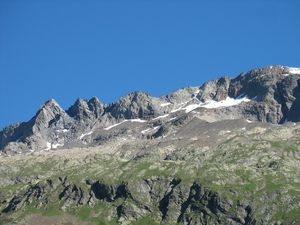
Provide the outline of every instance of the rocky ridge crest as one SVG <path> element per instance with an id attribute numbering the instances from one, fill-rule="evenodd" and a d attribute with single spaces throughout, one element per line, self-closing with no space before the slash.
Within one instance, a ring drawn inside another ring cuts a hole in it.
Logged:
<path id="1" fill-rule="evenodd" d="M 264 68 L 255 69 L 231 79 L 225 76 L 213 81 L 209 81 L 198 87 L 187 87 L 161 97 L 155 97 L 143 92 L 133 92 L 123 97 L 116 102 L 107 105 L 100 102 L 98 98 L 94 97 L 88 100 L 79 99 L 67 110 L 62 109 L 54 99 L 47 101 L 30 121 L 7 126 L 0 133 L 0 149 L 4 152 L 19 152 L 52 149 L 63 147 L 67 148 L 98 145 L 117 136 L 124 135 L 134 123 L 138 129 L 150 130 L 160 126 L 160 133 L 150 135 L 156 138 L 162 137 L 162 129 L 171 130 L 175 127 L 166 120 L 179 117 L 188 119 L 196 117 L 209 122 L 227 119 L 243 119 L 278 124 L 288 121 L 296 122 L 300 121 L 300 97 L 300 69 L 281 66 L 269 66 Z M 141 131 L 130 134 L 139 138 L 141 134 L 150 133 Z"/>

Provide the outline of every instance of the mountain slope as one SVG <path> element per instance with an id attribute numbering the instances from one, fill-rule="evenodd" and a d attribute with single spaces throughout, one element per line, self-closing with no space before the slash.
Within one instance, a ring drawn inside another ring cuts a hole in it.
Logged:
<path id="1" fill-rule="evenodd" d="M 95 97 L 89 100 L 78 99 L 66 112 L 53 100 L 47 101 L 29 122 L 13 125 L 6 128 L 0 133 L 0 147 L 4 152 L 29 151 L 63 147 L 65 148 L 96 145 L 107 139 L 107 136 L 119 136 L 115 133 L 104 132 L 105 128 L 119 123 L 126 120 L 147 121 L 148 128 L 157 127 L 155 120 L 175 117 L 193 113 L 199 118 L 209 121 L 215 121 L 225 119 L 248 119 L 256 121 L 275 123 L 283 123 L 287 121 L 298 122 L 300 118 L 298 112 L 300 103 L 299 92 L 299 69 L 280 66 L 272 66 L 263 68 L 252 70 L 233 79 L 226 77 L 207 82 L 199 87 L 190 87 L 182 89 L 168 95 L 158 98 L 142 92 L 135 92 L 123 97 L 117 102 L 107 105 L 103 104 Z M 93 133 L 91 140 L 85 140 L 79 137 L 85 137 Z"/>
<path id="2" fill-rule="evenodd" d="M 10 157 L 0 157 L 1 183 L 0 208 L 1 212 L 0 219 L 7 224 L 13 223 L 22 224 L 40 224 L 39 220 L 46 220 L 50 224 L 57 220 L 64 224 L 63 221 L 73 224 L 144 224 L 255 224 L 298 224 L 300 211 L 299 168 L 299 134 L 300 128 L 298 124 L 275 125 L 239 120 L 227 120 L 210 123 L 195 118 L 183 126 L 173 137 L 147 140 L 121 138 L 96 147 L 67 149 L 52 151 L 40 151 L 25 155 L 21 154 Z"/>
<path id="3" fill-rule="evenodd" d="M 243 73 L 235 78 L 223 77 L 213 81 L 209 81 L 198 87 L 188 87 L 158 98 L 143 92 L 135 92 L 123 97 L 119 101 L 107 105 L 102 103 L 95 97 L 89 100 L 78 99 L 69 109 L 65 110 L 53 99 L 46 102 L 30 121 L 10 126 L 1 131 L 0 136 L 1 149 L 0 162 L 0 224 L 166 224 L 230 224 L 235 225 L 300 224 L 300 174 L 299 123 L 300 117 L 298 104 L 300 69 L 278 66 L 272 66 Z"/>

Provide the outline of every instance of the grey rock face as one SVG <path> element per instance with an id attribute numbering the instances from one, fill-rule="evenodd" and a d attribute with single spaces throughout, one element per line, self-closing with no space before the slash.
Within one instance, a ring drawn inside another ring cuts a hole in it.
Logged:
<path id="1" fill-rule="evenodd" d="M 18 124 L 13 127 L 10 127 L 4 130 L 2 134 L 1 148 L 5 148 L 5 150 L 10 151 L 14 151 L 36 149 L 43 149 L 47 148 L 47 142 L 52 142 L 52 139 L 56 139 L 54 132 L 56 130 L 64 129 L 72 124 L 72 120 L 67 114 L 58 104 L 54 99 L 51 99 L 41 106 L 41 107 L 34 117 L 29 121 L 24 123 Z M 11 133 L 11 136 L 6 134 Z"/>
<path id="2" fill-rule="evenodd" d="M 111 114 L 114 117 L 119 119 L 122 118 L 126 119 L 145 118 L 149 118 L 157 116 L 162 113 L 159 106 L 159 101 L 157 98 L 153 97 L 146 93 L 142 92 L 134 92 L 124 97 L 122 97 L 118 102 L 114 103 L 107 107 L 106 112 Z"/>
<path id="3" fill-rule="evenodd" d="M 33 203 L 35 208 L 46 208 L 51 205 L 51 201 L 60 201 L 62 211 L 63 210 L 76 207 L 80 208 L 88 205 L 92 202 L 104 202 L 114 211 L 114 215 L 119 219 L 119 222 L 135 220 L 156 210 L 160 212 L 160 219 L 163 224 L 192 224 L 217 224 L 221 225 L 230 224 L 234 225 L 243 224 L 264 224 L 256 221 L 252 212 L 252 208 L 248 205 L 239 205 L 238 209 L 234 210 L 230 199 L 221 198 L 217 193 L 203 187 L 196 182 L 190 185 L 181 185 L 181 180 L 178 178 L 158 178 L 149 179 L 145 181 L 149 188 L 145 190 L 150 197 L 148 202 L 141 202 L 138 196 L 132 196 L 130 192 L 130 187 L 125 183 L 116 186 L 108 185 L 103 182 L 97 181 L 89 187 L 88 185 L 68 183 L 64 181 L 49 180 L 46 182 L 40 182 L 34 185 L 30 185 L 23 195 L 19 195 L 15 196 L 10 199 L 1 213 L 5 215 L 16 211 Z M 52 185 L 56 182 L 56 186 Z M 140 185 L 141 183 L 135 184 Z"/>
<path id="4" fill-rule="evenodd" d="M 169 94 L 165 97 L 168 101 L 173 103 L 175 105 L 181 104 L 181 103 L 190 101 L 191 99 L 197 95 L 199 91 L 200 91 L 198 87 L 185 87 L 187 88 L 180 89 L 174 92 Z"/>
<path id="5" fill-rule="evenodd" d="M 28 133 L 30 134 L 31 133 L 27 123 L 23 122 L 25 123 L 19 123 L 11 125 L 3 129 L 0 133 L 0 145 L 1 149 L 5 146 L 10 142 L 15 142 L 18 140 L 19 140 Z"/>
<path id="6" fill-rule="evenodd" d="M 52 99 L 46 102 L 30 121 L 9 126 L 0 132 L 0 149 L 7 152 L 21 152 L 32 150 L 54 149 L 62 147 L 67 148 L 98 145 L 104 142 L 112 140 L 126 134 L 138 138 L 144 137 L 159 138 L 171 134 L 174 129 L 180 129 L 176 124 L 183 119 L 188 121 L 195 117 L 209 122 L 228 119 L 245 119 L 263 122 L 276 123 L 283 123 L 287 121 L 300 122 L 300 82 L 300 74 L 291 68 L 282 66 L 270 66 L 263 68 L 255 69 L 241 74 L 235 78 L 224 77 L 204 83 L 201 87 L 187 87 L 158 98 L 143 92 L 133 92 L 123 97 L 117 102 L 107 105 L 103 104 L 95 97 L 89 100 L 79 99 L 67 110 L 62 109 L 56 101 Z M 249 99 L 232 105 L 218 106 L 217 103 L 240 99 L 244 97 Z M 214 102 L 215 106 L 211 107 L 205 107 L 205 103 Z M 145 131 L 139 130 L 145 128 Z M 167 121 L 171 119 L 175 121 Z"/>
<path id="7" fill-rule="evenodd" d="M 205 83 L 200 87 L 200 91 L 197 97 L 200 101 L 204 102 L 208 100 L 213 100 L 218 101 L 225 100 L 228 96 L 228 90 L 230 85 L 231 79 L 228 77 L 223 77 L 217 80 L 209 81 Z"/>
<path id="8" fill-rule="evenodd" d="M 67 123 L 69 119 L 67 114 L 58 104 L 53 98 L 45 103 L 37 113 L 34 118 L 30 121 L 33 125 L 32 129 L 33 133 L 37 133 L 43 131 L 48 128 L 55 127 L 61 127 L 65 125 L 65 123 Z"/>
<path id="9" fill-rule="evenodd" d="M 263 68 L 252 70 L 247 73 L 239 75 L 238 77 L 232 80 L 229 89 L 229 96 L 238 97 L 236 96 L 246 95 L 250 98 L 254 98 L 261 106 L 260 115 L 265 114 L 261 121 L 275 123 L 281 123 L 286 120 L 293 121 L 299 121 L 300 117 L 295 116 L 295 110 L 299 110 L 297 101 L 296 100 L 299 94 L 298 85 L 300 76 L 296 74 L 290 74 L 288 67 L 278 66 L 271 66 Z M 257 105 L 256 108 L 260 106 Z"/>
<path id="10" fill-rule="evenodd" d="M 82 122 L 90 122 L 97 119 L 100 119 L 104 112 L 104 104 L 101 103 L 97 97 L 93 97 L 92 99 L 88 100 L 79 99 L 66 111 L 70 117 L 71 117 Z"/>

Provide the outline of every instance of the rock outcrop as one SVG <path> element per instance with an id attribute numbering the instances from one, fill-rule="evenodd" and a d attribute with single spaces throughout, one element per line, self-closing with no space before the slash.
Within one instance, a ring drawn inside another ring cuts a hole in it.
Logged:
<path id="1" fill-rule="evenodd" d="M 126 135 L 130 135 L 136 138 L 160 138 L 171 133 L 179 127 L 167 119 L 184 118 L 188 121 L 195 117 L 209 122 L 227 119 L 245 119 L 276 124 L 281 124 L 288 121 L 293 122 L 300 121 L 299 109 L 300 103 L 300 70 L 282 66 L 270 66 L 264 68 L 256 69 L 243 73 L 232 79 L 226 76 L 206 83 L 199 87 L 189 87 L 181 89 L 160 98 L 155 97 L 143 92 L 133 92 L 114 103 L 106 105 L 102 103 L 95 97 L 88 100 L 79 99 L 66 111 L 60 107 L 56 101 L 52 99 L 46 102 L 30 121 L 9 126 L 0 132 L 0 149 L 4 152 L 21 152 L 50 149 L 101 145 L 104 142 Z"/>

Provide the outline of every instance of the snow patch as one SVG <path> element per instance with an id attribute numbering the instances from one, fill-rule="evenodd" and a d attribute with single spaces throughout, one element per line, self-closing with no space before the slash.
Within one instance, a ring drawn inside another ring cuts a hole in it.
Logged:
<path id="1" fill-rule="evenodd" d="M 197 89 L 194 93 L 195 95 L 199 94 L 200 90 L 201 89 Z"/>
<path id="2" fill-rule="evenodd" d="M 122 124 L 123 123 L 127 121 L 128 120 L 125 120 L 121 122 L 110 126 L 103 129 L 105 130 L 109 130 L 117 126 Z"/>
<path id="3" fill-rule="evenodd" d="M 242 97 L 240 96 L 236 99 L 228 97 L 224 100 L 218 102 L 218 101 L 211 100 L 203 103 L 197 104 L 188 105 L 188 106 L 184 108 L 186 113 L 188 113 L 200 107 L 210 109 L 225 107 L 228 107 L 238 105 L 243 102 L 248 102 L 252 100 L 246 97 L 248 96 Z"/>
<path id="4" fill-rule="evenodd" d="M 206 103 L 199 107 L 209 108 L 213 108 L 228 107 L 238 105 L 243 102 L 248 102 L 252 100 L 246 97 L 242 97 L 234 99 L 234 98 L 227 97 L 226 99 L 219 102 L 213 100 Z"/>
<path id="5" fill-rule="evenodd" d="M 82 134 L 79 138 L 80 140 L 84 138 L 84 137 L 92 134 L 93 132 L 94 131 L 90 131 L 90 132 Z"/>
<path id="6" fill-rule="evenodd" d="M 167 103 L 163 103 L 159 106 L 164 107 L 171 105 L 171 103 L 169 102 Z"/>
<path id="7" fill-rule="evenodd" d="M 62 130 L 56 130 L 56 132 L 61 133 L 65 133 L 69 131 L 68 129 L 64 129 Z"/>
<path id="8" fill-rule="evenodd" d="M 146 129 L 146 130 L 141 131 L 142 134 L 149 133 L 151 133 L 159 129 L 161 126 L 157 126 L 155 127 Z"/>
<path id="9" fill-rule="evenodd" d="M 171 113 L 178 112 L 176 111 L 184 110 L 183 106 L 190 102 L 192 100 L 188 101 L 178 104 L 179 108 L 172 110 Z"/>
<path id="10" fill-rule="evenodd" d="M 126 120 L 128 119 L 121 121 L 120 123 L 114 124 L 108 127 L 104 128 L 104 130 L 109 130 L 126 122 L 134 122 L 143 123 L 148 122 L 147 120 L 135 119 Z"/>
<path id="11" fill-rule="evenodd" d="M 289 73 L 292 74 L 296 74 L 300 75 L 300 68 L 296 68 L 290 67 L 289 69 Z"/>
<path id="12" fill-rule="evenodd" d="M 137 122 L 142 123 L 149 122 L 147 120 L 137 119 L 129 119 L 131 120 L 127 120 L 131 122 Z"/>
<path id="13" fill-rule="evenodd" d="M 171 113 L 177 112 L 178 111 L 183 110 L 183 107 L 179 107 L 179 108 L 172 110 Z"/>
<path id="14" fill-rule="evenodd" d="M 171 118 L 167 121 L 172 121 L 178 118 L 176 117 L 172 117 L 174 118 Z"/>
<path id="15" fill-rule="evenodd" d="M 57 143 L 58 144 L 52 144 L 52 149 L 58 149 L 56 148 L 60 147 L 64 146 L 64 144 L 61 144 Z"/>
<path id="16" fill-rule="evenodd" d="M 169 114 L 164 114 L 166 115 L 162 115 L 157 117 L 153 119 L 152 120 L 152 121 L 157 120 L 163 118 L 165 118 L 169 116 Z"/>
<path id="17" fill-rule="evenodd" d="M 142 134 L 148 133 L 152 128 L 148 128 L 148 129 L 141 131 Z"/>
<path id="18" fill-rule="evenodd" d="M 249 99 L 244 93 L 236 98 L 232 98 L 228 97 L 224 100 L 218 102 L 218 101 L 211 100 L 203 103 L 202 102 L 197 104 L 191 104 L 184 107 L 182 107 L 190 101 L 182 103 L 179 105 L 180 107 L 171 111 L 171 113 L 173 113 L 181 110 L 185 110 L 186 113 L 188 113 L 200 107 L 210 109 L 216 108 L 227 107 L 238 105 L 243 102 L 248 102 L 257 98 L 255 97 L 251 99 Z"/>
<path id="19" fill-rule="evenodd" d="M 46 149 L 43 150 L 50 150 L 51 148 L 51 144 L 52 143 L 48 142 L 46 144 Z"/>
<path id="20" fill-rule="evenodd" d="M 201 107 L 202 104 L 191 104 L 193 105 L 188 105 L 188 106 L 184 108 L 186 113 L 188 113 L 196 109 L 197 108 Z"/>

